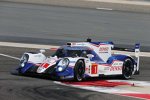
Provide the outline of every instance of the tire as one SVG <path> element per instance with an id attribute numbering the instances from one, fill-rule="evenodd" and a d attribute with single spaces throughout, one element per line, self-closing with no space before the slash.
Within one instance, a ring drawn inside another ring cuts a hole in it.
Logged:
<path id="1" fill-rule="evenodd" d="M 129 58 L 128 58 L 124 60 L 124 62 L 122 70 L 122 77 L 125 79 L 130 79 L 131 78 L 134 67 L 133 61 Z"/>
<path id="2" fill-rule="evenodd" d="M 75 66 L 74 71 L 74 80 L 77 81 L 82 81 L 84 77 L 85 69 L 85 64 L 83 60 L 78 60 Z"/>

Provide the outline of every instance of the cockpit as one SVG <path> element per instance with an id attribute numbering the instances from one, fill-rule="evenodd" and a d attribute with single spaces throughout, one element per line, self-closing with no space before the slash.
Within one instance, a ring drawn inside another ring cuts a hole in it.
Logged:
<path id="1" fill-rule="evenodd" d="M 96 51 L 94 51 L 90 48 L 86 47 L 76 46 L 71 47 L 69 46 L 63 46 L 61 47 L 57 50 L 53 56 L 57 56 L 58 58 L 69 57 L 87 57 L 87 58 L 89 57 L 86 55 L 91 54 L 94 56 L 89 60 L 94 61 L 102 61 L 102 59 L 94 52 Z"/>

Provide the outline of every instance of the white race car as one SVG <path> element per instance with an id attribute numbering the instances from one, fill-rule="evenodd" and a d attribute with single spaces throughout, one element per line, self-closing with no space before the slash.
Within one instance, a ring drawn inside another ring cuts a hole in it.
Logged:
<path id="1" fill-rule="evenodd" d="M 43 54 L 43 50 L 42 49 L 40 53 L 32 53 L 28 52 L 24 53 L 20 61 L 20 65 L 18 69 L 17 69 L 19 73 L 24 74 L 29 73 L 47 75 L 59 79 L 73 79 L 77 81 L 81 81 L 85 78 L 92 77 L 98 77 L 102 75 L 108 76 L 113 75 L 118 75 L 122 76 L 122 78 L 128 79 L 134 74 L 139 74 L 139 51 L 140 53 L 139 47 L 141 45 L 137 44 L 135 46 L 135 57 L 127 56 L 129 55 L 119 54 L 113 54 L 112 55 L 111 50 L 114 46 L 112 42 L 92 42 L 89 38 L 87 42 L 72 42 L 62 46 L 58 48 L 55 54 L 49 57 L 47 57 Z"/>

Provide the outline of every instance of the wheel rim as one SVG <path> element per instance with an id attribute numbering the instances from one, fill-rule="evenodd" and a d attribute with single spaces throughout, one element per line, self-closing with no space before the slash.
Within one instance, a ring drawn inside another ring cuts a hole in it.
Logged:
<path id="1" fill-rule="evenodd" d="M 84 71 L 84 63 L 82 62 L 81 61 L 78 65 L 78 69 L 77 70 L 78 72 L 77 77 L 78 81 L 81 81 L 83 77 Z"/>
<path id="2" fill-rule="evenodd" d="M 123 71 L 125 79 L 126 78 L 130 78 L 132 74 L 133 68 L 133 64 L 131 60 L 126 60 L 124 64 L 124 70 Z"/>
<path id="3" fill-rule="evenodd" d="M 83 63 L 79 63 L 78 72 L 78 73 L 81 77 L 83 74 L 83 69 L 84 71 L 83 67 Z"/>

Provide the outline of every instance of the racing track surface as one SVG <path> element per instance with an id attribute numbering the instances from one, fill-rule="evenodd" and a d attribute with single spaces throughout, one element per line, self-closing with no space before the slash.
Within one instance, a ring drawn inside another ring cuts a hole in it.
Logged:
<path id="1" fill-rule="evenodd" d="M 0 41 L 7 41 L 22 42 L 29 43 L 52 44 L 63 44 L 67 41 L 84 41 L 88 37 L 92 38 L 95 41 L 112 41 L 117 44 L 132 45 L 137 42 L 140 42 L 142 46 L 150 46 L 150 41 L 149 37 L 150 37 L 149 31 L 150 27 L 150 14 L 142 13 L 121 12 L 117 11 L 109 11 L 92 9 L 72 8 L 67 7 L 49 6 L 40 5 L 24 4 L 23 4 L 0 2 Z M 150 52 L 150 48 L 145 48 L 149 49 Z"/>
<path id="2" fill-rule="evenodd" d="M 83 41 L 86 37 L 91 37 L 96 40 L 113 40 L 115 43 L 131 45 L 135 42 L 141 42 L 143 46 L 150 46 L 149 34 L 150 24 L 150 14 L 138 13 L 123 12 L 111 11 L 104 11 L 91 9 L 71 8 L 51 6 L 34 5 L 26 4 L 4 3 L 0 2 L 0 41 L 17 42 L 33 43 L 48 44 L 54 44 L 58 45 L 63 44 L 67 41 Z M 0 56 L 0 100 L 61 100 L 59 99 L 68 100 L 94 100 L 92 99 L 99 100 L 137 100 L 133 98 L 125 97 L 109 94 L 95 92 L 79 89 L 63 86 L 55 84 L 52 80 L 33 77 L 27 77 L 12 75 L 10 73 L 18 64 L 18 60 Z M 141 58 L 141 72 L 140 76 L 135 76 L 133 80 L 150 81 L 149 64 L 149 58 Z M 28 51 L 36 51 L 33 50 L 22 48 L 0 47 L 0 53 L 2 53 L 17 57 L 21 56 L 23 52 Z"/>
<path id="3" fill-rule="evenodd" d="M 48 79 L 42 79 L 38 77 L 26 77 L 14 75 L 11 75 L 10 72 L 11 71 L 16 68 L 16 67 L 18 64 L 18 60 L 13 59 L 1 56 L 0 57 L 0 100 L 44 100 L 61 100 L 59 99 L 66 100 L 110 100 L 138 100 L 134 98 L 125 97 L 109 94 L 102 93 L 89 91 L 80 89 L 73 88 L 65 86 L 58 85 L 54 83 L 53 82 L 52 80 Z M 149 58 L 141 58 L 141 72 L 140 76 L 135 76 L 133 80 L 139 80 L 150 81 L 150 75 L 149 70 L 150 70 L 149 66 L 150 62 L 149 63 Z M 11 47 L 0 47 L 0 53 L 7 54 L 12 56 L 19 57 L 22 55 L 22 52 L 29 51 L 38 51 L 35 49 L 15 48 Z M 48 52 L 47 55 L 52 54 L 47 51 Z"/>

